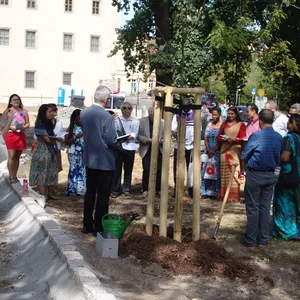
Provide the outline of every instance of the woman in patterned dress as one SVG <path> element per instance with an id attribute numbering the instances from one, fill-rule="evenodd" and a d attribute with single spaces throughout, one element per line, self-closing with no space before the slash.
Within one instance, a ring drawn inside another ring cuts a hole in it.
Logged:
<path id="1" fill-rule="evenodd" d="M 72 200 L 76 200 L 77 196 L 85 195 L 86 191 L 86 171 L 83 162 L 84 140 L 83 140 L 81 124 L 80 119 L 80 110 L 76 108 L 73 112 L 71 116 L 69 129 L 69 133 L 66 137 L 66 144 L 70 147 L 68 148 L 69 168 L 67 194 L 67 195 L 71 196 Z"/>
<path id="2" fill-rule="evenodd" d="M 35 134 L 37 137 L 37 142 L 32 158 L 30 169 L 29 182 L 30 186 L 37 186 L 40 193 L 47 198 L 52 200 L 57 199 L 53 195 L 53 191 L 58 182 L 58 171 L 56 146 L 56 139 L 54 136 L 52 119 L 51 108 L 47 104 L 43 104 L 39 109 L 37 119 L 35 126 Z"/>
<path id="3" fill-rule="evenodd" d="M 229 181 L 229 180 L 234 164 L 238 164 L 235 172 L 234 177 L 229 194 L 228 198 L 228 202 L 240 202 L 240 186 L 243 180 L 242 175 L 241 177 L 240 159 L 242 148 L 244 141 L 246 137 L 246 128 L 244 123 L 242 122 L 236 107 L 230 107 L 227 111 L 227 118 L 220 128 L 218 136 L 218 140 L 221 144 L 220 165 L 220 179 L 221 183 L 220 196 L 219 200 L 222 200 L 225 194 Z"/>
<path id="4" fill-rule="evenodd" d="M 10 124 L 10 128 L 5 138 L 5 141 L 8 152 L 8 166 L 10 182 L 13 184 L 18 182 L 17 176 L 17 172 L 19 167 L 19 161 L 23 150 L 26 150 L 26 136 L 24 130 L 30 126 L 28 113 L 23 109 L 23 105 L 20 97 L 16 94 L 12 94 L 9 99 L 8 105 L 1 118 L 1 123 L 4 125 L 3 123 L 7 122 L 7 117 L 8 111 L 13 112 L 13 118 Z"/>
<path id="5" fill-rule="evenodd" d="M 217 175 L 217 180 L 204 179 L 205 170 L 206 170 L 207 163 L 204 163 L 202 169 L 201 193 L 202 196 L 212 197 L 215 198 L 219 198 L 220 194 L 220 172 L 219 168 L 220 164 L 220 158 L 219 145 L 217 139 L 218 134 L 222 123 L 220 119 L 221 115 L 221 109 L 218 107 L 213 107 L 210 111 L 212 115 L 212 121 L 207 126 L 205 132 L 205 138 L 204 138 L 206 150 L 205 152 L 209 158 L 214 158 L 215 164 L 215 171 Z"/>
<path id="6" fill-rule="evenodd" d="M 289 240 L 300 240 L 300 185 L 288 187 L 281 186 L 279 176 L 279 180 L 275 188 L 273 206 L 273 222 L 272 235 L 278 239 Z M 292 114 L 287 125 L 289 132 L 283 139 L 283 147 L 281 157 L 281 173 L 284 174 L 290 173 L 294 168 L 297 169 L 300 174 L 300 115 L 296 114 Z"/>

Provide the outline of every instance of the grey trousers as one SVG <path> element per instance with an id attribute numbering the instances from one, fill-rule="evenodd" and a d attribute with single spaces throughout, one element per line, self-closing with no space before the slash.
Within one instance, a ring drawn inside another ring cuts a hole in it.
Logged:
<path id="1" fill-rule="evenodd" d="M 245 195 L 245 199 L 247 219 L 247 224 L 245 232 L 245 242 L 249 245 L 265 245 L 268 243 L 270 232 L 270 208 L 273 195 L 273 188 L 277 182 L 277 178 L 275 176 L 273 172 L 263 172 L 247 171 L 246 174 Z"/>

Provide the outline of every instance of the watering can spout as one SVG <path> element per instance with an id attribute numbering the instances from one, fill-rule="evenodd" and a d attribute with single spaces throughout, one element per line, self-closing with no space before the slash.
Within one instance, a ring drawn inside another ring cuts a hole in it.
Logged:
<path id="1" fill-rule="evenodd" d="M 102 221 L 104 232 L 111 232 L 118 238 L 122 237 L 126 229 L 131 222 L 139 216 L 137 213 L 133 213 L 129 219 L 124 223 L 121 219 L 120 215 L 114 214 L 107 214 L 103 216 Z"/>
<path id="2" fill-rule="evenodd" d="M 123 231 L 122 235 L 123 235 L 129 224 L 140 215 L 136 214 L 138 213 L 133 213 L 129 219 L 123 224 Z"/>

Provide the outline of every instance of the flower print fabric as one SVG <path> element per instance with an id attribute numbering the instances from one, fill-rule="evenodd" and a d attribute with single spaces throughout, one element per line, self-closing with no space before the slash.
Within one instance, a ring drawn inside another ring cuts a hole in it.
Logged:
<path id="1" fill-rule="evenodd" d="M 67 195 L 73 196 L 74 195 L 84 195 L 86 192 L 86 172 L 85 167 L 83 163 L 83 159 L 84 143 L 83 137 L 75 140 L 68 150 L 69 164 L 68 184 L 67 191 Z M 82 133 L 82 129 L 80 126 L 74 125 L 73 136 L 75 136 Z"/>

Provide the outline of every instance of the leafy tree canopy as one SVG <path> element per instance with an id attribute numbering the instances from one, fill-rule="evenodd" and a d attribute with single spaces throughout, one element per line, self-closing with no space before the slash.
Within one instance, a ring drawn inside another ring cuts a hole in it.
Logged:
<path id="1" fill-rule="evenodd" d="M 268 84 L 279 90 L 285 87 L 290 95 L 299 96 L 299 77 L 300 55 L 298 50 L 300 45 L 299 25 L 300 9 L 296 9 L 300 4 L 300 0 L 293 1 L 287 0 L 245 0 L 241 1 L 233 0 L 141 0 L 137 1 L 123 0 L 112 0 L 113 5 L 127 13 L 131 7 L 134 11 L 134 17 L 117 31 L 118 39 L 110 55 L 122 51 L 128 73 L 139 71 L 144 73 L 146 78 L 154 69 L 159 83 L 188 87 L 203 85 L 209 76 L 213 75 L 222 80 L 226 87 L 228 97 L 233 99 L 237 88 L 244 89 L 253 57 L 257 60 L 264 76 L 270 80 Z"/>

